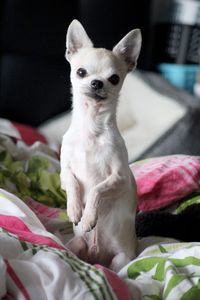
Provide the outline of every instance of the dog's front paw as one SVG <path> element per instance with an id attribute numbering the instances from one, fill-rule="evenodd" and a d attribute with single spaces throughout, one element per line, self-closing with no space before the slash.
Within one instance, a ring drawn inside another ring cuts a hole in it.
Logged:
<path id="1" fill-rule="evenodd" d="M 81 219 L 81 224 L 83 232 L 88 232 L 92 230 L 96 225 L 97 221 L 97 217 L 96 213 L 92 210 L 90 212 L 86 211 L 84 211 L 84 213 Z"/>
<path id="2" fill-rule="evenodd" d="M 70 220 L 70 221 L 76 225 L 80 222 L 82 215 L 82 211 L 81 206 L 76 203 L 72 203 L 74 204 L 69 204 L 67 207 L 67 213 Z"/>

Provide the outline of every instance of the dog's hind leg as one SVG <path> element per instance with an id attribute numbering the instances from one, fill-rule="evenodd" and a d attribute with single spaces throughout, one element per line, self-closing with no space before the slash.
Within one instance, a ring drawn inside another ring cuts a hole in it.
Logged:
<path id="1" fill-rule="evenodd" d="M 87 261 L 88 257 L 88 246 L 86 242 L 83 237 L 75 237 L 67 243 L 66 247 L 79 258 L 85 261 Z"/>
<path id="2" fill-rule="evenodd" d="M 116 254 L 113 258 L 109 267 L 109 268 L 115 272 L 119 272 L 122 268 L 130 262 L 130 258 L 123 252 L 119 252 L 121 253 Z"/>

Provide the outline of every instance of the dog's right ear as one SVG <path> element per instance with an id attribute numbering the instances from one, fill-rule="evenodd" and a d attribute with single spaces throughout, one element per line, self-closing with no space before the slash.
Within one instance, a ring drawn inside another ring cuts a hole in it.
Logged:
<path id="1" fill-rule="evenodd" d="M 66 40 L 66 51 L 65 55 L 66 59 L 70 62 L 70 60 L 73 54 L 77 52 L 80 48 L 85 47 L 93 47 L 93 44 L 87 34 L 85 30 L 81 24 L 78 20 L 74 19 L 69 26 L 67 33 Z"/>
<path id="2" fill-rule="evenodd" d="M 140 29 L 135 29 L 131 31 L 113 48 L 113 52 L 118 56 L 124 60 L 127 65 L 127 70 L 129 71 L 133 70 L 136 66 L 137 64 L 137 60 L 140 52 L 142 40 L 141 32 Z"/>

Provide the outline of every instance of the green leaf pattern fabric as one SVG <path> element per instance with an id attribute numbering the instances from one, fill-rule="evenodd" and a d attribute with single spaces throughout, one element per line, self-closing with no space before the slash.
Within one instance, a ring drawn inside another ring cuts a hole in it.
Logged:
<path id="1" fill-rule="evenodd" d="M 49 147 L 40 143 L 36 143 L 30 147 L 21 142 L 13 142 L 11 138 L 4 135 L 0 134 L 0 187 L 22 199 L 34 212 L 47 229 L 53 232 L 59 231 L 63 236 L 72 233 L 72 225 L 67 215 L 66 210 L 67 196 L 60 186 L 60 164 L 57 156 Z"/>
<path id="2" fill-rule="evenodd" d="M 130 279 L 140 288 L 142 295 L 142 299 L 151 299 L 156 300 L 160 299 L 165 300 L 196 300 L 200 299 L 200 243 L 175 243 L 171 244 L 160 244 L 149 247 L 145 250 L 133 261 L 126 267 L 120 271 L 119 276 L 125 279 Z"/>
<path id="3" fill-rule="evenodd" d="M 31 157 L 19 159 L 15 159 L 8 151 L 9 150 L 5 150 L 0 153 L 0 187 L 5 189 L 10 192 L 14 193 L 21 198 L 25 200 L 30 197 L 44 204 L 51 206 L 51 207 L 64 208 L 66 207 L 66 196 L 64 192 L 60 189 L 60 182 L 58 170 L 51 162 L 49 159 L 41 155 L 35 155 Z"/>

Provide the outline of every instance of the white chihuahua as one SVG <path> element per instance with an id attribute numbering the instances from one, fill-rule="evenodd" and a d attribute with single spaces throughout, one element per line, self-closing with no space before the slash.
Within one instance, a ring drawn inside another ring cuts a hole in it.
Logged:
<path id="1" fill-rule="evenodd" d="M 131 30 L 111 51 L 100 48 L 94 48 L 92 43 L 81 24 L 77 20 L 73 20 L 68 29 L 66 44 L 66 57 L 71 65 L 71 79 L 73 91 L 73 109 L 71 125 L 63 138 L 61 153 L 61 186 L 67 193 L 67 212 L 70 219 L 74 224 L 75 237 L 68 243 L 68 247 L 80 258 L 90 263 L 100 263 L 117 271 L 127 263 L 135 256 L 136 246 L 135 223 L 135 213 L 137 200 L 135 183 L 128 162 L 128 156 L 124 141 L 119 132 L 116 122 L 116 112 L 120 90 L 127 72 L 135 69 L 141 46 L 141 34 L 139 29 Z"/>

